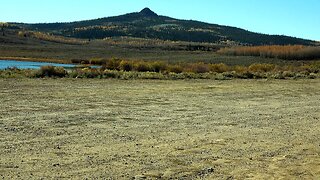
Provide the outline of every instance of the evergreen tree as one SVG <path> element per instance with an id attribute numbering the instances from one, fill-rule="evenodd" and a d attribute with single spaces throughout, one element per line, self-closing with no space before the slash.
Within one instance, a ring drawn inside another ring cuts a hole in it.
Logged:
<path id="1" fill-rule="evenodd" d="M 4 28 L 4 24 L 3 23 L 1 28 L 2 34 L 2 36 L 5 36 Z"/>

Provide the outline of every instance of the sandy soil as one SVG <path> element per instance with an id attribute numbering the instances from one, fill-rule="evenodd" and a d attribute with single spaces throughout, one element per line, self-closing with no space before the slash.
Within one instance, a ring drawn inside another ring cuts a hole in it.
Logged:
<path id="1" fill-rule="evenodd" d="M 0 79 L 0 178 L 9 179 L 94 179 L 166 179 L 170 178 L 189 179 L 320 179 L 320 80 L 245 80 L 213 81 L 209 80 L 169 81 L 134 80 L 127 81 L 113 80 L 49 79 Z"/>

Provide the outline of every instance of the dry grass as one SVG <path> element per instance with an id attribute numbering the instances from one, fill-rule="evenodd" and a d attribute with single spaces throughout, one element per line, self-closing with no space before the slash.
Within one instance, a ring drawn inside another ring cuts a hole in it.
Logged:
<path id="1" fill-rule="evenodd" d="M 21 37 L 30 37 L 35 38 L 41 40 L 53 42 L 66 44 L 79 45 L 83 45 L 88 44 L 88 41 L 74 38 L 69 38 L 61 36 L 54 35 L 46 33 L 41 32 L 25 31 L 19 31 L 18 34 Z"/>
<path id="2" fill-rule="evenodd" d="M 238 56 L 257 56 L 267 58 L 277 58 L 287 60 L 311 60 L 320 59 L 320 47 L 315 47 L 298 45 L 280 46 L 272 45 L 274 46 L 262 46 L 244 47 L 240 47 L 224 48 L 219 50 L 218 53 L 220 54 Z"/>
<path id="3" fill-rule="evenodd" d="M 134 178 L 193 179 L 197 178 L 222 179 L 320 179 L 320 146 L 319 114 L 320 84 L 319 79 L 313 80 L 258 81 L 252 80 L 213 81 L 209 80 L 193 81 L 150 81 L 138 80 L 134 81 L 70 79 L 0 79 L 0 138 L 0 178 L 9 179 L 86 179 L 129 179 Z"/>
<path id="4" fill-rule="evenodd" d="M 141 48 L 139 42 L 137 46 L 131 45 L 136 43 L 136 41 L 129 39 L 121 40 L 121 43 L 110 44 L 108 41 L 102 40 L 92 40 L 84 45 L 60 43 L 53 42 L 49 40 L 39 40 L 38 38 L 19 36 L 15 32 L 7 32 L 6 36 L 0 36 L 0 58 L 6 59 L 8 57 L 19 59 L 29 58 L 33 60 L 46 60 L 47 62 L 61 60 L 67 63 L 74 61 L 77 63 L 83 62 L 88 63 L 91 61 L 112 59 L 113 58 L 118 58 L 128 60 L 162 61 L 172 63 L 198 62 L 213 63 L 224 63 L 228 65 L 249 65 L 253 63 L 262 63 L 291 64 L 293 63 L 277 59 L 254 57 L 242 57 L 219 55 L 211 51 L 190 51 L 188 50 L 190 43 L 184 42 L 165 42 L 165 44 L 152 46 L 148 43 Z M 204 46 L 208 46 L 201 43 L 191 43 L 191 47 Z M 153 40 L 156 45 L 158 40 Z"/>

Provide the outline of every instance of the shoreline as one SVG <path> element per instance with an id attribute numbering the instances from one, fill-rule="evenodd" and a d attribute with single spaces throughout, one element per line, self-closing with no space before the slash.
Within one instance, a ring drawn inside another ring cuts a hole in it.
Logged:
<path id="1" fill-rule="evenodd" d="M 66 64 L 75 64 L 71 62 L 71 60 L 54 59 L 49 59 L 39 58 L 35 58 L 19 57 L 0 57 L 0 60 L 9 60 L 24 61 L 41 62 L 55 63 Z"/>

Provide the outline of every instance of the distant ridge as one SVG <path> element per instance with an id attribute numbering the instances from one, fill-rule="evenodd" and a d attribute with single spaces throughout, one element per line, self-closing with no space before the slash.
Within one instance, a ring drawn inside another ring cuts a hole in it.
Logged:
<path id="1" fill-rule="evenodd" d="M 270 35 L 252 32 L 239 28 L 189 20 L 181 20 L 165 16 L 159 15 L 147 7 L 138 12 L 130 13 L 118 16 L 102 18 L 91 20 L 81 21 L 66 23 L 44 23 L 34 24 L 12 23 L 10 24 L 24 30 L 37 31 L 70 37 L 89 39 L 103 39 L 109 37 L 117 37 L 124 36 L 142 38 L 156 39 L 178 41 L 201 42 L 234 45 L 314 45 L 319 44 L 314 41 L 281 35 Z"/>

